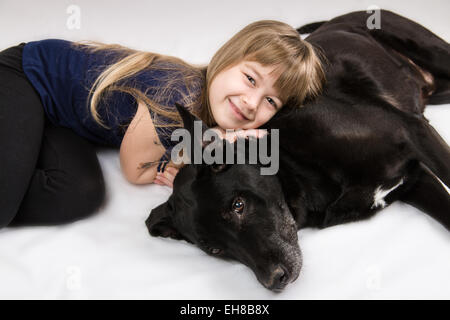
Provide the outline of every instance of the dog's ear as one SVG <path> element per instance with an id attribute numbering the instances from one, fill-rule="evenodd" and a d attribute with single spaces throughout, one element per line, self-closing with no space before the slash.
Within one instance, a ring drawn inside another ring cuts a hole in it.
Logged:
<path id="1" fill-rule="evenodd" d="M 182 105 L 178 103 L 175 103 L 175 106 L 182 119 L 184 128 L 186 129 L 193 134 L 194 125 L 194 121 L 201 121 L 197 117 L 192 114 Z"/>
<path id="2" fill-rule="evenodd" d="M 182 119 L 183 123 L 183 127 L 189 132 L 190 138 L 190 156 L 188 153 L 187 157 L 190 158 L 192 164 L 194 161 L 192 157 L 196 149 L 195 146 L 201 146 L 202 151 L 210 142 L 208 141 L 203 141 L 203 133 L 210 128 L 206 125 L 203 121 L 192 114 L 183 106 L 177 103 L 174 103 Z"/>
<path id="3" fill-rule="evenodd" d="M 175 105 L 182 119 L 184 128 L 190 133 L 191 137 L 195 137 L 194 134 L 194 122 L 198 120 L 201 124 L 202 132 L 201 139 L 203 136 L 203 132 L 207 130 L 209 128 L 208 127 L 203 121 L 192 114 L 183 106 L 177 103 L 175 103 Z"/>
<path id="4" fill-rule="evenodd" d="M 173 224 L 172 217 L 174 212 L 172 196 L 164 203 L 153 209 L 150 214 L 146 221 L 146 225 L 150 234 L 156 237 L 169 237 L 178 240 L 184 239 L 181 235 L 175 228 Z"/>

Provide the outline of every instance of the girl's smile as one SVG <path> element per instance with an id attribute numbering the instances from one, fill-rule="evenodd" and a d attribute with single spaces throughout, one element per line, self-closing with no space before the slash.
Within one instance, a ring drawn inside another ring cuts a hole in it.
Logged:
<path id="1" fill-rule="evenodd" d="M 231 100 L 232 99 L 229 99 L 230 105 L 230 107 L 233 113 L 239 121 L 248 120 L 249 120 L 240 110 Z"/>

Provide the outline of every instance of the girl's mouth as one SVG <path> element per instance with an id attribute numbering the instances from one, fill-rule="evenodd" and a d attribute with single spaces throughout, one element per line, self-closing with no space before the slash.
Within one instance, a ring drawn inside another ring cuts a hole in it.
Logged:
<path id="1" fill-rule="evenodd" d="M 248 120 L 248 118 L 246 118 L 236 106 L 232 103 L 230 99 L 228 99 L 230 104 L 231 109 L 236 117 L 237 118 L 242 121 L 244 120 Z"/>

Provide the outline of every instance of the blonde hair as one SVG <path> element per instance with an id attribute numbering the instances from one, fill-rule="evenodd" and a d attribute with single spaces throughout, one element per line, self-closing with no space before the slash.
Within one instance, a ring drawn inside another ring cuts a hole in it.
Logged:
<path id="1" fill-rule="evenodd" d="M 161 115 L 171 119 L 180 124 L 181 119 L 177 111 L 167 106 L 167 101 L 171 101 L 174 96 L 181 96 L 181 103 L 192 112 L 196 113 L 198 103 L 203 99 L 197 95 L 204 90 L 200 87 L 203 81 L 206 67 L 196 66 L 189 64 L 178 58 L 160 54 L 135 50 L 116 44 L 105 44 L 94 41 L 81 41 L 72 43 L 73 47 L 95 53 L 105 51 L 117 59 L 109 66 L 99 66 L 98 69 L 104 68 L 89 89 L 89 93 L 87 101 L 90 112 L 95 121 L 103 127 L 108 128 L 103 122 L 98 112 L 98 107 L 101 101 L 106 101 L 114 91 L 128 93 L 138 102 L 142 102 L 157 115 Z M 160 72 L 158 80 L 165 85 L 159 86 L 146 86 L 145 92 L 138 89 L 135 81 L 129 81 L 133 76 L 145 71 L 155 70 Z M 158 121 L 154 121 L 155 126 L 163 127 L 172 126 L 174 124 L 163 124 Z M 147 95 L 148 91 L 153 91 L 151 100 Z"/>
<path id="2" fill-rule="evenodd" d="M 274 72 L 280 74 L 275 86 L 283 103 L 300 107 L 306 99 L 312 99 L 320 93 L 325 80 L 325 75 L 322 67 L 323 55 L 310 44 L 302 39 L 296 30 L 287 24 L 272 20 L 262 20 L 250 24 L 237 33 L 218 50 L 207 67 L 189 64 L 175 57 L 153 53 L 134 50 L 116 44 L 110 45 L 90 41 L 86 43 L 78 42 L 75 46 L 86 48 L 94 52 L 105 50 L 117 53 L 118 60 L 106 68 L 97 78 L 90 89 L 89 95 L 90 99 L 89 108 L 94 119 L 101 125 L 105 127 L 99 116 L 97 108 L 100 101 L 114 91 L 119 91 L 129 93 L 138 101 L 144 102 L 155 114 L 159 114 L 174 120 L 175 124 L 169 126 L 181 126 L 181 119 L 177 111 L 166 105 L 174 94 L 181 96 L 181 103 L 189 110 L 200 118 L 210 127 L 217 125 L 212 115 L 208 96 L 210 84 L 220 72 L 237 64 L 244 60 L 255 61 L 265 66 L 275 66 Z M 132 85 L 118 84 L 144 70 L 160 70 L 167 71 L 167 79 L 162 79 L 162 87 L 149 89 L 155 90 L 151 100 L 146 94 Z M 168 126 L 160 123 L 154 119 L 154 126 Z"/>
<path id="3" fill-rule="evenodd" d="M 247 26 L 235 35 L 219 49 L 210 62 L 206 78 L 206 98 L 208 94 L 208 89 L 213 80 L 220 72 L 245 60 L 258 62 L 264 66 L 276 66 L 273 72 L 281 74 L 274 85 L 279 94 L 279 98 L 286 104 L 300 107 L 306 99 L 314 99 L 321 91 L 325 81 L 325 74 L 321 64 L 327 60 L 323 54 L 306 41 L 302 40 L 298 32 L 288 24 L 273 20 L 261 20 Z M 202 119 L 210 126 L 216 125 L 211 113 L 209 99 L 203 101 L 205 107 L 202 110 Z"/>

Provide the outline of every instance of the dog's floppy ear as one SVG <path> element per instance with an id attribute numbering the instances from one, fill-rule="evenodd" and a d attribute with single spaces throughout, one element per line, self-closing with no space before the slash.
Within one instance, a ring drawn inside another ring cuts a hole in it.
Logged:
<path id="1" fill-rule="evenodd" d="M 190 150 L 187 150 L 189 155 L 185 155 L 190 159 L 191 164 L 194 162 L 194 152 L 200 152 L 200 158 L 202 153 L 203 148 L 211 142 L 203 142 L 203 133 L 210 128 L 206 125 L 203 121 L 192 114 L 183 106 L 177 103 L 174 103 L 182 119 L 184 128 L 188 131 L 190 138 Z M 197 151 L 198 145 L 200 147 Z M 197 128 L 197 130 L 194 129 Z"/>
<path id="2" fill-rule="evenodd" d="M 165 203 L 164 203 L 153 209 L 150 214 L 146 221 L 146 225 L 150 234 L 156 237 L 160 236 L 163 237 L 168 237 L 179 240 L 184 239 L 181 235 L 175 228 L 173 224 L 172 217 L 174 209 L 172 203 L 172 195 Z"/>
<path id="3" fill-rule="evenodd" d="M 180 115 L 182 119 L 184 128 L 187 129 L 193 136 L 194 130 L 194 121 L 201 121 L 201 119 L 197 118 L 196 116 L 192 114 L 182 105 L 178 103 L 175 103 L 176 108 Z M 204 130 L 208 129 L 208 128 L 204 122 L 202 121 L 202 127 Z"/>
<path id="4" fill-rule="evenodd" d="M 184 128 L 190 133 L 191 137 L 195 138 L 194 131 L 194 122 L 196 121 L 200 121 L 201 123 L 202 132 L 200 138 L 201 140 L 203 137 L 203 132 L 207 130 L 209 128 L 208 127 L 203 121 L 192 114 L 183 106 L 177 103 L 175 103 L 175 105 L 182 119 Z M 198 141 L 202 143 L 199 145 L 203 145 L 202 141 Z M 191 140 L 194 141 L 194 139 Z"/>
<path id="5" fill-rule="evenodd" d="M 210 128 L 202 120 L 198 118 L 188 111 L 185 107 L 178 103 L 175 103 L 175 107 L 176 107 L 183 121 L 183 126 L 189 133 L 191 137 L 191 150 L 194 150 L 194 145 L 196 143 L 204 148 L 206 146 L 211 142 L 209 141 L 203 141 L 203 133 Z M 201 132 L 199 131 L 199 127 L 197 127 L 198 134 L 196 136 L 195 127 L 195 122 L 202 124 L 201 125 Z"/>

